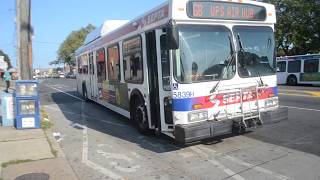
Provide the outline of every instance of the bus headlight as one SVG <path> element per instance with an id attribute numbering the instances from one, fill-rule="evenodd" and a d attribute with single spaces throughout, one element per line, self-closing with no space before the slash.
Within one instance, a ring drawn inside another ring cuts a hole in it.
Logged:
<path id="1" fill-rule="evenodd" d="M 194 122 L 198 121 L 207 120 L 208 118 L 208 112 L 206 111 L 198 111 L 196 112 L 190 112 L 188 115 L 188 121 L 190 122 Z"/>

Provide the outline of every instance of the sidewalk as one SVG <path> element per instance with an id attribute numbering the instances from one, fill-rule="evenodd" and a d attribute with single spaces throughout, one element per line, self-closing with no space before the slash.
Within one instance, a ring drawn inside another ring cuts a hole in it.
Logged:
<path id="1" fill-rule="evenodd" d="M 65 157 L 63 152 L 54 138 L 50 129 L 45 131 L 41 129 L 17 130 L 12 127 L 4 127 L 0 126 L 0 180 L 22 180 L 37 180 L 39 179 L 44 180 L 48 179 L 53 180 L 62 180 L 60 179 L 76 180 L 77 178 L 71 167 Z M 0 82 L 0 91 L 4 90 Z M 1 115 L 1 109 L 0 111 L 0 117 Z"/>

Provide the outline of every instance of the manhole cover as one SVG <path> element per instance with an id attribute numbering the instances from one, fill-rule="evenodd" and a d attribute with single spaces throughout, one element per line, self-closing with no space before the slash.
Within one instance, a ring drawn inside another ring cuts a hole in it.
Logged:
<path id="1" fill-rule="evenodd" d="M 28 173 L 30 174 L 25 174 L 16 178 L 15 180 L 49 180 L 49 176 L 50 177 L 48 174 L 42 173 Z"/>

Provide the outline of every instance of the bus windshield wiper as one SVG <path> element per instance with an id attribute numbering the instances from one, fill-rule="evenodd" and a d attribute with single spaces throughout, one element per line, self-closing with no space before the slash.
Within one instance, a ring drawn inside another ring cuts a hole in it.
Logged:
<path id="1" fill-rule="evenodd" d="M 228 39 L 229 37 L 230 52 L 230 56 L 228 56 L 228 58 L 224 61 L 229 63 L 227 64 L 226 68 L 226 71 L 221 72 L 223 73 L 221 77 L 215 86 L 210 90 L 210 94 L 214 93 L 218 87 L 221 82 L 223 77 L 224 77 L 225 73 L 226 72 L 227 72 L 229 67 L 233 62 L 235 58 L 234 57 L 236 53 L 236 51 L 234 51 L 232 43 L 231 37 L 229 34 Z"/>
<path id="2" fill-rule="evenodd" d="M 243 53 L 247 53 L 246 52 L 243 48 L 243 46 L 240 35 L 238 32 L 237 37 L 239 45 L 239 52 Z M 259 86 L 259 87 L 264 86 L 265 86 L 264 81 L 263 83 L 262 77 L 258 69 L 257 72 L 260 82 L 259 82 L 256 80 Z"/>
<path id="3" fill-rule="evenodd" d="M 244 51 L 242 43 L 240 35 L 238 32 L 237 37 L 239 45 L 239 49 L 241 49 L 238 51 L 242 52 L 245 52 L 245 49 Z"/>

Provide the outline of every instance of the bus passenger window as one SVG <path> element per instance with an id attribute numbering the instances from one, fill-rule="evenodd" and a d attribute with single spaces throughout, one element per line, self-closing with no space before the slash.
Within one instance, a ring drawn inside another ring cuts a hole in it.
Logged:
<path id="1" fill-rule="evenodd" d="M 86 54 L 82 56 L 81 61 L 81 65 L 82 73 L 84 74 L 88 74 L 88 55 Z"/>
<path id="2" fill-rule="evenodd" d="M 171 90 L 170 81 L 170 67 L 169 54 L 169 50 L 167 50 L 166 41 L 166 35 L 162 35 L 160 38 L 161 52 L 161 57 L 162 75 L 162 80 L 163 88 L 165 91 L 169 91 Z"/>
<path id="3" fill-rule="evenodd" d="M 97 71 L 98 83 L 101 83 L 106 80 L 106 73 L 105 56 L 105 52 L 104 48 L 97 50 L 96 55 L 97 67 Z"/>
<path id="4" fill-rule="evenodd" d="M 141 38 L 142 37 L 138 36 L 137 37 L 127 40 L 123 42 L 123 54 L 124 74 L 125 80 L 126 82 L 137 83 L 143 83 L 143 68 L 142 51 L 142 47 Z"/>
<path id="5" fill-rule="evenodd" d="M 93 55 L 92 51 L 89 55 L 89 66 L 90 74 L 92 74 L 93 76 L 94 72 L 94 68 L 93 59 Z"/>
<path id="6" fill-rule="evenodd" d="M 115 46 L 112 46 L 107 49 L 108 53 L 107 65 L 108 67 L 108 79 L 112 81 L 120 81 L 121 77 L 120 68 L 120 61 L 119 50 L 119 46 L 117 45 L 113 45 Z"/>
<path id="7" fill-rule="evenodd" d="M 295 60 L 297 61 L 289 61 L 288 64 L 288 72 L 291 73 L 300 73 L 301 67 L 301 61 L 299 60 Z"/>
<path id="8" fill-rule="evenodd" d="M 277 72 L 286 72 L 286 62 L 284 61 L 280 61 L 282 62 L 278 62 L 277 65 Z"/>
<path id="9" fill-rule="evenodd" d="M 317 59 L 311 59 L 309 60 L 304 60 L 304 73 L 312 73 L 319 72 L 319 60 Z"/>
<path id="10" fill-rule="evenodd" d="M 81 58 L 79 58 L 81 57 L 77 58 L 77 63 L 78 73 L 81 74 L 82 74 L 82 67 L 81 62 Z"/>

